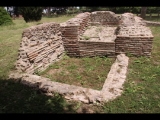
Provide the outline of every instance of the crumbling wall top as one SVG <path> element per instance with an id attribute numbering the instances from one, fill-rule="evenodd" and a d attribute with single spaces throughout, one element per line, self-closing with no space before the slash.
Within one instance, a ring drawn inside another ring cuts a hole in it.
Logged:
<path id="1" fill-rule="evenodd" d="M 114 13 L 115 12 L 107 11 L 95 11 L 91 13 L 91 22 L 118 22 L 119 20 L 119 16 Z"/>
<path id="2" fill-rule="evenodd" d="M 77 15 L 73 18 L 72 18 L 65 22 L 60 24 L 62 26 L 80 26 L 80 24 L 83 20 L 84 19 L 90 15 L 90 13 L 88 12 L 84 12 L 86 13 L 81 13 Z"/>
<path id="3" fill-rule="evenodd" d="M 117 29 L 117 35 L 120 36 L 136 37 L 153 37 L 152 33 L 150 29 L 150 28 L 147 27 L 145 21 L 140 17 L 133 15 L 135 14 L 129 13 L 126 13 L 122 14 L 120 18 L 121 18 L 120 23 L 120 24 Z"/>
<path id="4" fill-rule="evenodd" d="M 135 37 L 153 37 L 151 30 L 147 27 L 143 26 L 123 26 L 121 27 L 120 28 L 118 34 L 118 36 Z"/>
<path id="5" fill-rule="evenodd" d="M 115 13 L 111 11 L 95 11 L 90 14 L 96 14 L 99 13 L 97 14 L 102 13 L 106 13 L 110 14 L 115 15 Z"/>
<path id="6" fill-rule="evenodd" d="M 121 25 L 125 26 L 129 26 L 138 25 L 146 26 L 146 24 L 141 17 L 135 16 L 134 14 L 130 13 L 126 13 L 122 14 L 120 18 L 121 19 L 120 22 L 121 20 Z"/>

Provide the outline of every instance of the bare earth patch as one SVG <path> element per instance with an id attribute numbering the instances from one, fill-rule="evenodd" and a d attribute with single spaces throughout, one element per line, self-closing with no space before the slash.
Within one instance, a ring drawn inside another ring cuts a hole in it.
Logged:
<path id="1" fill-rule="evenodd" d="M 109 27 L 98 25 L 100 26 L 89 26 L 80 38 L 80 40 L 96 41 L 110 42 L 114 42 L 115 38 L 116 38 L 115 31 L 117 27 Z"/>

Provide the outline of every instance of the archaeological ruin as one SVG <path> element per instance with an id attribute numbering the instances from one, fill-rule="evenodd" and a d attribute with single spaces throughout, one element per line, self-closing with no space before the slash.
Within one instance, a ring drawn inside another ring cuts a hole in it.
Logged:
<path id="1" fill-rule="evenodd" d="M 22 38 L 20 45 L 18 56 L 16 63 L 16 70 L 22 73 L 19 77 L 15 74 L 9 75 L 13 78 L 21 78 L 21 82 L 30 86 L 38 87 L 38 88 L 50 93 L 50 95 L 54 91 L 63 94 L 66 98 L 76 100 L 85 101 L 86 103 L 91 102 L 100 101 L 104 101 L 115 98 L 115 96 L 119 96 L 121 92 L 116 91 L 121 91 L 123 82 L 125 81 L 128 63 L 128 57 L 124 54 L 129 53 L 135 56 L 145 56 L 150 57 L 151 55 L 153 38 L 154 38 L 151 31 L 147 25 L 152 23 L 147 22 L 131 13 L 125 13 L 121 15 L 118 15 L 110 11 L 96 11 L 91 13 L 87 12 L 78 14 L 78 15 L 63 23 L 57 23 L 53 22 L 49 23 L 45 23 L 28 28 L 23 31 Z M 81 87 L 54 82 L 49 81 L 48 78 L 43 78 L 39 76 L 33 75 L 36 71 L 40 71 L 44 70 L 51 64 L 57 61 L 63 57 L 64 53 L 71 57 L 91 57 L 98 56 L 115 57 L 116 59 L 115 63 L 112 66 L 102 90 L 98 91 L 90 89 L 82 88 Z M 117 69 L 121 69 L 121 73 L 116 73 Z M 115 81 L 120 81 L 115 88 Z M 111 88 L 113 92 L 110 92 Z M 57 87 L 57 85 L 62 87 Z M 87 95 L 87 100 L 85 98 Z"/>
<path id="2" fill-rule="evenodd" d="M 114 57 L 121 53 L 129 53 L 136 56 L 149 56 L 151 55 L 153 36 L 150 30 L 146 25 L 142 18 L 136 16 L 130 13 L 125 13 L 119 16 L 114 13 L 110 11 L 98 11 L 91 13 L 87 12 L 79 14 L 75 17 L 65 22 L 60 24 L 56 23 L 46 23 L 31 27 L 24 30 L 22 35 L 22 39 L 19 51 L 18 59 L 16 64 L 16 68 L 22 72 L 32 73 L 36 70 L 42 70 L 46 68 L 51 63 L 58 60 L 62 56 L 65 51 L 69 57 L 77 57 L 90 56 L 88 57 L 97 56 L 101 56 Z"/>

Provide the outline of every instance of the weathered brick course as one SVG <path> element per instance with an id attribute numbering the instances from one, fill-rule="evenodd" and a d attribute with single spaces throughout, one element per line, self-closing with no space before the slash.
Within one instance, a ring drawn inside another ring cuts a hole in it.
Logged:
<path id="1" fill-rule="evenodd" d="M 61 32 L 60 25 L 52 22 L 53 23 L 47 23 L 35 26 L 33 26 L 24 30 L 22 34 L 22 40 L 20 44 L 19 53 L 16 64 L 16 69 L 21 72 L 33 73 L 37 70 L 42 70 L 49 66 L 52 62 L 56 61 L 60 58 L 64 51 L 63 43 L 61 35 Z"/>
<path id="2" fill-rule="evenodd" d="M 117 54 L 122 53 L 129 53 L 133 55 L 140 56 L 144 55 L 145 56 L 151 56 L 152 44 L 154 38 L 150 29 L 146 25 L 156 24 L 158 23 L 145 21 L 141 18 L 136 16 L 131 13 L 125 13 L 119 16 L 114 13 L 110 11 L 96 11 L 91 13 L 87 12 L 79 14 L 75 17 L 65 22 L 60 24 L 56 23 L 47 23 L 31 27 L 24 30 L 22 34 L 22 41 L 21 41 L 17 60 L 16 67 L 19 71 L 24 72 L 33 73 L 37 70 L 43 70 L 53 62 L 61 58 L 61 57 L 65 50 L 67 54 L 71 57 L 96 56 L 104 56 L 113 57 Z M 88 31 L 90 26 L 92 29 L 92 34 Z M 84 38 L 86 34 L 90 34 L 88 38 Z"/>

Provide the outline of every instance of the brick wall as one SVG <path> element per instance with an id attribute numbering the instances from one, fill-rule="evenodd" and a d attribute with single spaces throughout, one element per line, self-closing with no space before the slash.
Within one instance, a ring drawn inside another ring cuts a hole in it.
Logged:
<path id="1" fill-rule="evenodd" d="M 78 43 L 79 35 L 83 34 L 83 33 L 88 25 L 89 25 L 90 17 L 90 13 L 86 12 L 84 13 L 78 14 L 76 17 L 69 20 L 63 23 L 61 23 L 62 37 L 64 45 L 65 50 L 68 56 L 69 55 L 70 57 L 74 57 L 75 55 L 77 58 L 80 54 Z"/>
<path id="2" fill-rule="evenodd" d="M 36 25 L 38 26 L 33 26 L 24 30 L 22 34 L 22 42 L 21 40 L 18 56 L 16 63 L 16 69 L 21 72 L 33 73 L 37 70 L 42 70 L 46 68 L 52 63 L 55 61 L 56 61 L 61 58 L 63 51 L 64 53 L 63 41 L 62 41 L 60 25 L 56 23 L 44 23 L 46 24 Z"/>
<path id="3" fill-rule="evenodd" d="M 115 55 L 115 42 L 98 42 L 90 41 L 82 40 L 80 41 L 79 42 L 80 56 L 82 57 L 86 56 L 88 57 L 93 56 L 91 57 L 96 56 L 103 56 L 114 57 Z"/>
<path id="4" fill-rule="evenodd" d="M 145 22 L 144 22 L 142 18 L 138 17 L 131 13 L 125 13 L 121 15 L 121 19 L 120 24 L 117 28 L 117 37 L 115 41 L 116 45 L 115 52 L 116 50 L 116 54 L 118 54 L 122 52 L 127 53 L 129 53 L 136 56 L 151 56 L 152 44 L 153 40 L 153 36 L 151 31 L 150 28 L 147 27 Z"/>
<path id="5" fill-rule="evenodd" d="M 115 47 L 116 54 L 118 54 L 122 52 L 129 53 L 136 56 L 149 56 L 147 57 L 151 56 L 151 52 L 152 48 L 153 37 L 129 37 L 121 36 L 117 36 L 116 41 L 116 49 Z"/>
<path id="6" fill-rule="evenodd" d="M 88 41 L 79 41 L 79 37 L 83 34 L 87 27 L 88 25 L 89 27 L 92 19 L 96 17 L 100 20 L 103 19 L 99 17 L 99 15 L 104 17 L 104 13 L 107 17 L 108 14 L 108 16 L 106 20 L 111 20 L 107 22 L 108 26 L 109 24 L 111 25 L 117 23 L 115 24 L 119 23 L 116 21 L 118 20 L 115 14 L 111 12 L 105 12 L 101 11 L 103 12 L 96 12 L 96 16 L 93 15 L 91 20 L 91 15 L 91 14 L 87 12 L 79 14 L 75 17 L 63 23 L 61 23 L 62 37 L 64 45 L 65 50 L 68 56 L 69 55 L 70 57 L 93 56 L 104 56 L 113 57 L 115 54 L 115 42 L 106 42 L 100 41 L 102 42 Z M 103 20 L 102 24 L 107 24 Z M 112 20 L 112 24 L 111 22 Z"/>

